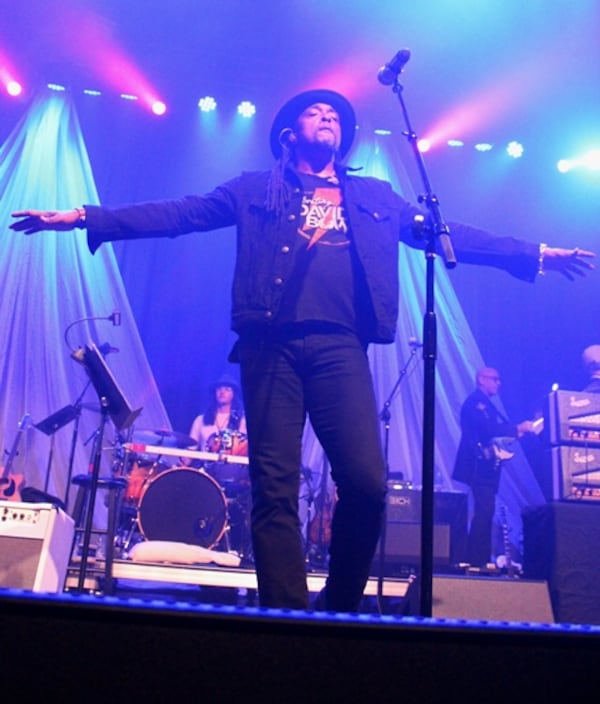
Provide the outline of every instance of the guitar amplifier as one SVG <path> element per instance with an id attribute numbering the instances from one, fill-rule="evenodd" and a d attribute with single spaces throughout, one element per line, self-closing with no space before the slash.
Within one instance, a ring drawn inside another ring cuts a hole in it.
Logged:
<path id="1" fill-rule="evenodd" d="M 391 482 L 388 486 L 384 558 L 387 574 L 400 574 L 408 568 L 416 567 L 420 564 L 421 544 L 421 518 L 422 492 L 417 489 L 407 488 Z M 433 496 L 434 508 L 433 543 L 433 564 L 439 572 L 452 567 L 465 559 L 468 513 L 468 494 L 461 492 L 435 491 Z M 376 569 L 380 557 L 381 545 L 379 544 L 373 565 Z"/>
<path id="2" fill-rule="evenodd" d="M 57 593 L 63 590 L 68 565 L 74 536 L 74 520 L 51 503 L 30 503 L 7 501 L 0 501 L 0 587 L 23 589 L 32 591 Z"/>
<path id="3" fill-rule="evenodd" d="M 589 501 L 600 501 L 600 448 L 563 445 L 551 448 L 551 456 L 553 491 L 553 499 L 558 500 Z"/>
<path id="4" fill-rule="evenodd" d="M 548 444 L 553 445 L 566 444 L 600 448 L 600 394 L 562 390 L 557 390 L 547 395 L 544 414 L 544 436 Z"/>

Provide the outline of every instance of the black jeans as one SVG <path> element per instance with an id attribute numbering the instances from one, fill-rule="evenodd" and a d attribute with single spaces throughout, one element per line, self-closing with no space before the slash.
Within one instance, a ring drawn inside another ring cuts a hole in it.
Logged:
<path id="1" fill-rule="evenodd" d="M 262 336 L 241 336 L 238 347 L 249 441 L 250 476 L 252 483 L 252 537 L 260 603 L 266 607 L 308 609 L 304 547 L 298 512 L 302 437 L 307 414 L 329 461 L 338 496 L 333 520 L 325 607 L 337 611 L 358 611 L 379 535 L 385 502 L 385 468 L 371 375 L 365 348 L 355 334 L 329 326 L 300 325 Z"/>
<path id="2" fill-rule="evenodd" d="M 471 487 L 474 503 L 474 509 L 467 542 L 467 561 L 474 566 L 484 566 L 491 560 L 492 540 L 491 534 L 495 509 L 495 500 L 498 489 L 500 477 L 500 469 L 495 466 L 493 462 L 480 460 L 478 464 Z"/>

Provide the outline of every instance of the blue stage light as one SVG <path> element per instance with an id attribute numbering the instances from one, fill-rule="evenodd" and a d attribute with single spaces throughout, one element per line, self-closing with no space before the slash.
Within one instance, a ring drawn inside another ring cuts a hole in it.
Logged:
<path id="1" fill-rule="evenodd" d="M 210 96 L 206 96 L 198 100 L 198 106 L 202 112 L 211 112 L 217 109 L 217 103 L 214 97 Z"/>

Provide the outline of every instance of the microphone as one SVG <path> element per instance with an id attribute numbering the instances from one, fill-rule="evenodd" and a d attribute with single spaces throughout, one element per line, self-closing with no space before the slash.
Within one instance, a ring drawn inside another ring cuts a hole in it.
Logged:
<path id="1" fill-rule="evenodd" d="M 117 310 L 115 310 L 112 314 L 107 317 L 107 320 L 110 320 L 113 324 L 113 326 L 120 326 L 121 324 L 121 312 Z"/>
<path id="2" fill-rule="evenodd" d="M 110 353 L 116 353 L 120 352 L 120 349 L 115 347 L 111 346 L 109 342 L 106 342 L 101 344 L 98 348 L 100 352 L 104 357 Z"/>
<path id="3" fill-rule="evenodd" d="M 408 49 L 401 49 L 391 60 L 379 69 L 377 76 L 379 82 L 383 85 L 391 85 L 395 82 L 409 60 L 411 55 L 410 50 Z"/>
<path id="4" fill-rule="evenodd" d="M 408 340 L 408 344 L 410 348 L 416 349 L 421 348 L 423 347 L 423 343 L 419 341 L 416 337 L 410 337 Z"/>

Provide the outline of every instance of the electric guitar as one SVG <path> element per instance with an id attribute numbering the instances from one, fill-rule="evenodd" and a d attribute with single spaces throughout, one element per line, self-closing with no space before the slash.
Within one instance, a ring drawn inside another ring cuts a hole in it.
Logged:
<path id="1" fill-rule="evenodd" d="M 23 475 L 15 475 L 11 474 L 12 465 L 17 454 L 17 451 L 21 436 L 24 431 L 28 426 L 30 421 L 30 414 L 25 413 L 18 425 L 18 429 L 4 467 L 2 469 L 0 479 L 0 500 L 17 501 L 21 501 L 21 490 L 24 484 L 24 480 Z"/>
<path id="2" fill-rule="evenodd" d="M 494 459 L 498 467 L 502 461 L 511 460 L 515 453 L 508 448 L 515 442 L 516 438 L 512 437 L 502 437 L 493 437 L 488 448 L 490 456 Z M 532 422 L 532 427 L 531 432 L 538 436 L 542 432 L 544 425 L 544 418 L 539 418 Z"/>
<path id="3" fill-rule="evenodd" d="M 515 438 L 509 437 L 493 437 L 490 443 L 490 451 L 492 456 L 498 464 L 503 461 L 511 460 L 515 453 L 509 449 L 510 445 L 514 442 Z"/>

